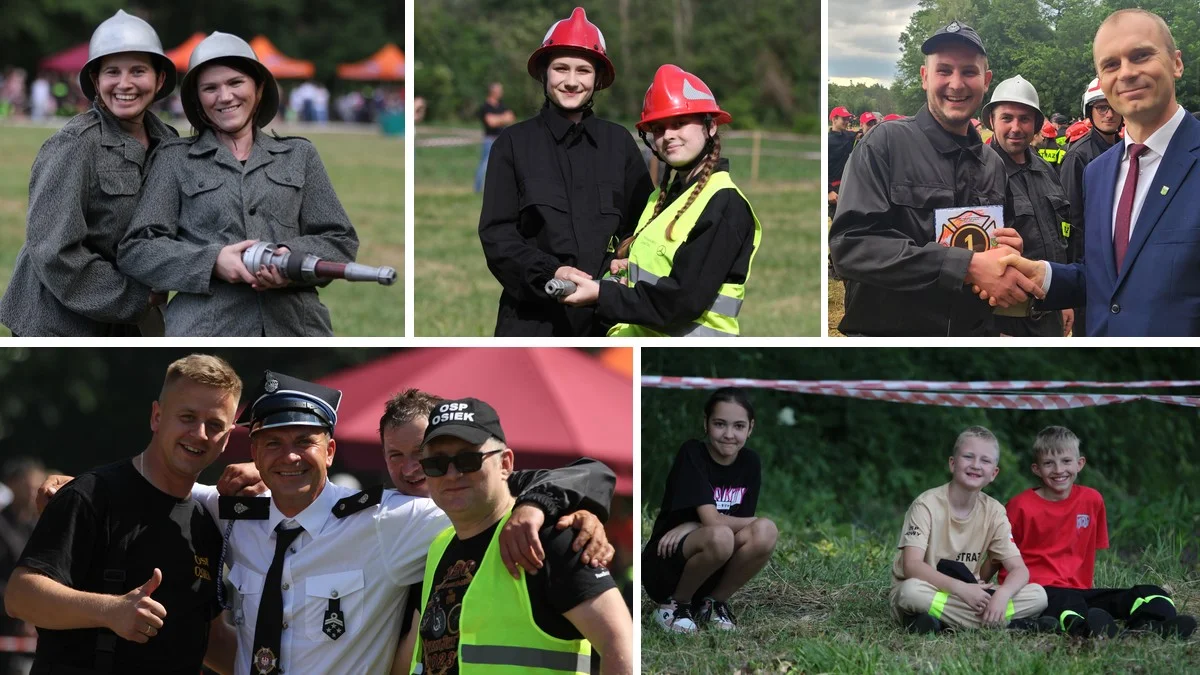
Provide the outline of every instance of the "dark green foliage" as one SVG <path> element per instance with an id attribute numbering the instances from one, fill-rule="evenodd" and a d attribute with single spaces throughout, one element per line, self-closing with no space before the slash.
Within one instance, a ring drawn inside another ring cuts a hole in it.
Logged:
<path id="1" fill-rule="evenodd" d="M 1081 116 L 1081 96 L 1089 81 L 1096 76 L 1092 55 L 1092 43 L 1097 29 L 1104 18 L 1117 9 L 1137 7 L 1159 14 L 1170 27 L 1185 64 L 1184 76 L 1175 83 L 1179 103 L 1189 110 L 1200 108 L 1200 81 L 1190 72 L 1200 51 L 1200 17 L 1195 0 L 1031 0 L 921 0 L 899 40 L 903 53 L 897 65 L 898 75 L 891 88 L 901 114 L 913 114 L 927 100 L 921 87 L 919 70 L 924 58 L 920 51 L 921 43 L 939 27 L 953 20 L 963 21 L 975 28 L 983 39 L 989 54 L 989 65 L 994 75 L 992 85 L 1018 74 L 1032 82 L 1039 93 L 1041 108 L 1046 114 L 1061 112 L 1072 118 Z"/>
<path id="2" fill-rule="evenodd" d="M 1161 532 L 1167 536 L 1200 537 L 1200 507 L 1193 487 L 1200 483 L 1197 409 L 1141 402 L 1054 412 L 1034 412 L 937 407 L 759 390 L 751 392 L 758 419 L 749 445 L 763 456 L 765 504 L 773 511 L 816 526 L 836 528 L 859 527 L 892 537 L 907 506 L 920 492 L 949 480 L 947 460 L 958 432 L 977 423 L 992 429 L 1001 441 L 1001 474 L 986 492 L 1003 501 L 1036 482 L 1030 471 L 1032 440 L 1040 429 L 1053 424 L 1068 426 L 1081 437 L 1083 454 L 1089 459 L 1079 481 L 1102 491 L 1108 504 L 1113 546 L 1135 550 Z M 927 349 L 643 349 L 643 374 L 786 379 L 907 379 L 940 380 L 1082 379 L 1108 381 L 1155 379 L 1200 379 L 1200 364 L 1193 350 L 1177 349 Z M 667 471 L 682 440 L 702 434 L 702 409 L 709 392 L 642 389 L 642 467 L 643 503 L 650 514 L 658 510 Z M 784 408 L 794 411 L 794 427 L 779 423 Z"/>
<path id="3" fill-rule="evenodd" d="M 181 3 L 174 0 L 15 0 L 5 3 L 0 29 L 0 65 L 20 66 L 30 72 L 30 81 L 36 74 L 37 62 L 46 56 L 88 41 L 97 24 L 121 9 L 150 21 L 168 51 L 196 32 L 209 33 L 215 30 L 233 33 L 248 40 L 261 33 L 267 36 L 285 55 L 314 62 L 317 79 L 334 84 L 337 64 L 365 59 L 389 41 L 404 47 L 404 2 L 397 0 L 378 2 L 367 0 L 215 0 L 199 3 Z"/>
<path id="4" fill-rule="evenodd" d="M 659 65 L 673 63 L 701 77 L 711 87 L 722 107 L 732 114 L 738 129 L 773 128 L 812 133 L 818 126 L 821 25 L 819 3 L 813 0 L 748 0 L 734 4 L 681 0 L 670 3 L 641 3 L 630 0 L 600 0 L 586 4 L 589 19 L 601 28 L 618 76 L 613 87 L 597 95 L 597 108 L 607 118 L 628 122 L 638 119 L 646 89 Z M 423 0 L 415 10 L 416 93 L 427 100 L 430 120 L 475 120 L 488 83 L 498 80 L 506 86 L 506 100 L 520 119 L 533 113 L 543 102 L 541 86 L 526 73 L 526 61 L 554 20 L 565 18 L 578 3 L 573 0 L 499 2 L 492 0 Z"/>

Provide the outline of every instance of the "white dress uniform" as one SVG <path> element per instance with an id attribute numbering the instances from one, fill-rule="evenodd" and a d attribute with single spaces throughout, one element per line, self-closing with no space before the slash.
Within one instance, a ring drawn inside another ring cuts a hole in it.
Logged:
<path id="1" fill-rule="evenodd" d="M 276 526 L 283 522 L 285 529 L 298 524 L 304 528 L 284 559 L 282 574 L 283 625 L 278 673 L 294 675 L 311 674 L 372 675 L 389 671 L 397 649 L 401 616 L 409 585 L 422 581 L 428 549 L 435 536 L 451 525 L 448 518 L 430 499 L 405 496 L 393 490 L 384 490 L 380 502 L 339 519 L 333 512 L 340 500 L 360 493 L 327 481 L 316 500 L 294 518 L 288 520 L 271 501 L 267 519 L 234 520 L 225 560 L 231 567 L 229 579 L 234 589 L 232 615 L 238 637 L 235 675 L 254 675 L 251 665 L 255 626 L 264 584 L 276 547 Z M 196 485 L 193 493 L 226 532 L 230 521 L 219 519 L 218 496 L 214 487 Z M 329 608 L 335 607 L 339 613 L 331 624 Z"/>

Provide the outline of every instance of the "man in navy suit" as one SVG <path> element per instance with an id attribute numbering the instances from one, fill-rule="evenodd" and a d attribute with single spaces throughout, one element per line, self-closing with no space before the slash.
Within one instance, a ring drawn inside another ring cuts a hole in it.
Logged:
<path id="1" fill-rule="evenodd" d="M 1074 264 L 1037 263 L 1012 255 L 1005 260 L 1047 291 L 1042 309 L 1062 309 L 1087 303 L 1087 336 L 1200 336 L 1200 123 L 1176 102 L 1175 81 L 1181 77 L 1184 65 L 1169 29 L 1161 17 L 1138 8 L 1115 11 L 1102 23 L 1094 39 L 1093 57 L 1102 89 L 1110 105 L 1125 117 L 1125 139 L 1087 165 L 1084 176 L 1084 260 Z"/>

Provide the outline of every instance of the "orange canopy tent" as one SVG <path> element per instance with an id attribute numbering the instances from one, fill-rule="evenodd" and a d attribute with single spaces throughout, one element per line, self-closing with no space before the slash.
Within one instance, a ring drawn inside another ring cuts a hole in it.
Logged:
<path id="1" fill-rule="evenodd" d="M 276 78 L 283 79 L 311 79 L 315 73 L 315 65 L 310 61 L 294 59 L 283 54 L 263 35 L 259 35 L 250 40 L 250 45 L 259 59 Z"/>
<path id="2" fill-rule="evenodd" d="M 179 72 L 181 73 L 187 69 L 190 57 L 196 46 L 206 38 L 205 33 L 195 32 L 181 44 L 174 48 L 166 52 L 167 58 L 171 60 Z"/>
<path id="3" fill-rule="evenodd" d="M 373 81 L 401 81 L 405 80 L 404 67 L 404 56 L 401 50 L 393 43 L 388 43 L 368 59 L 356 63 L 340 64 L 337 68 L 337 76 L 342 79 Z"/>

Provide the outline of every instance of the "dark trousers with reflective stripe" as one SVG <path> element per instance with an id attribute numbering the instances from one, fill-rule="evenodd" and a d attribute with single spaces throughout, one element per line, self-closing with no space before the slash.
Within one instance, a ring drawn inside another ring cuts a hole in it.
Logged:
<path id="1" fill-rule="evenodd" d="M 1062 613 L 1068 610 L 1086 618 L 1088 608 L 1102 609 L 1116 619 L 1126 621 L 1132 629 L 1147 621 L 1162 621 L 1176 616 L 1175 606 L 1166 599 L 1168 595 L 1162 588 L 1151 585 L 1141 585 L 1125 589 L 1080 589 L 1045 587 L 1048 605 L 1044 615 L 1061 621 Z"/>

